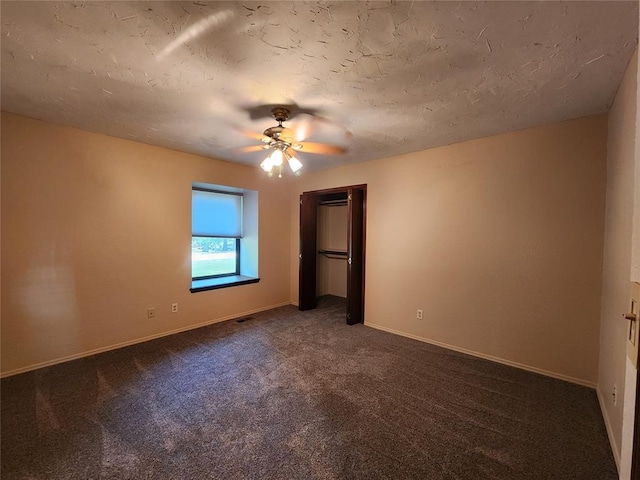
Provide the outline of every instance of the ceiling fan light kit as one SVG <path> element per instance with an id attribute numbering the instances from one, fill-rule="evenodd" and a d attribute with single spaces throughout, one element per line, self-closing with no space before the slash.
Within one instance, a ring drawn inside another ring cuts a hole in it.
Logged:
<path id="1" fill-rule="evenodd" d="M 299 175 L 303 165 L 298 159 L 291 155 L 289 153 L 286 148 L 276 146 L 273 151 L 260 165 L 261 168 L 267 172 L 270 177 L 276 172 L 278 173 L 278 177 L 282 179 L 282 171 L 285 160 L 294 174 Z"/>
<path id="2" fill-rule="evenodd" d="M 277 126 L 267 128 L 263 133 L 261 140 L 265 144 L 262 148 L 266 150 L 274 149 L 262 162 L 260 166 L 270 177 L 277 173 L 278 178 L 282 178 L 283 165 L 286 163 L 295 175 L 299 175 L 303 166 L 300 160 L 294 156 L 296 151 L 303 151 L 307 153 L 329 154 L 342 153 L 347 149 L 338 146 L 304 142 L 299 131 L 297 132 L 282 125 L 283 122 L 289 119 L 290 112 L 287 108 L 281 107 L 276 107 L 271 110 L 273 118 L 278 122 Z M 247 147 L 253 149 L 257 147 Z"/>
<path id="3" fill-rule="evenodd" d="M 282 178 L 283 165 L 285 160 L 294 174 L 299 175 L 303 165 L 298 159 L 291 155 L 285 150 L 279 147 L 274 147 L 274 151 L 260 164 L 260 167 L 267 172 L 269 176 L 273 176 L 273 174 L 277 172 L 279 178 Z"/>

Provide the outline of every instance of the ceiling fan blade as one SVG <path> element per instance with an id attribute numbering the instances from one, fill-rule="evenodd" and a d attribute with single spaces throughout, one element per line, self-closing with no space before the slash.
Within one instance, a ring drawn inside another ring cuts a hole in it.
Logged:
<path id="1" fill-rule="evenodd" d="M 304 153 L 325 154 L 340 154 L 346 152 L 346 148 L 336 145 L 332 145 L 310 142 L 300 142 L 292 145 L 293 149 Z"/>
<path id="2" fill-rule="evenodd" d="M 292 143 L 296 141 L 296 134 L 294 130 L 284 127 L 279 135 L 279 139 L 283 141 L 288 143 Z"/>
<path id="3" fill-rule="evenodd" d="M 301 142 L 312 136 L 312 135 L 317 128 L 318 118 L 308 114 L 301 114 L 292 127 L 294 134 L 294 138 L 296 142 Z"/>
<path id="4" fill-rule="evenodd" d="M 298 115 L 291 126 L 295 133 L 295 142 L 303 142 L 309 139 L 321 144 L 327 141 L 341 145 L 350 141 L 352 135 L 345 127 L 338 123 L 322 116 L 303 113 Z"/>
<path id="5" fill-rule="evenodd" d="M 239 149 L 239 152 L 246 153 L 261 151 L 265 150 L 265 145 L 256 145 L 254 146 L 250 146 L 244 147 Z"/>
<path id="6" fill-rule="evenodd" d="M 251 120 L 257 120 L 265 118 L 272 118 L 272 112 L 274 108 L 286 108 L 289 112 L 289 120 L 295 117 L 299 114 L 305 114 L 314 115 L 318 114 L 318 110 L 312 107 L 307 108 L 299 106 L 294 102 L 288 104 L 284 103 L 259 105 L 238 105 L 239 108 L 248 114 Z"/>
<path id="7" fill-rule="evenodd" d="M 261 133 L 253 132 L 253 131 L 241 128 L 237 128 L 237 131 L 246 137 L 252 139 L 264 142 L 266 143 L 272 139 L 270 139 Z"/>

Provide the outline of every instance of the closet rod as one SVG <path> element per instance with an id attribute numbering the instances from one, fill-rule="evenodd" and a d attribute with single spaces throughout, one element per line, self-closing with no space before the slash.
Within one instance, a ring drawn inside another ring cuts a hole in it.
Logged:
<path id="1" fill-rule="evenodd" d="M 342 259 L 346 259 L 347 257 L 347 253 L 346 251 L 324 250 L 319 250 L 318 253 L 323 255 L 329 258 Z"/>
<path id="2" fill-rule="evenodd" d="M 325 201 L 319 202 L 319 205 L 324 206 L 330 206 L 328 207 L 335 206 L 344 206 L 348 205 L 348 201 L 346 200 L 332 200 L 328 201 Z"/>

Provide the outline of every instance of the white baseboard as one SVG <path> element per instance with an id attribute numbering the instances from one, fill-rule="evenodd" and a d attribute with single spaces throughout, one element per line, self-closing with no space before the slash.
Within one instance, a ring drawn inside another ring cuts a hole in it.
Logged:
<path id="1" fill-rule="evenodd" d="M 621 458 L 620 449 L 616 442 L 610 420 L 605 407 L 605 401 L 603 395 L 598 385 L 596 391 L 598 400 L 604 421 L 607 433 L 612 450 L 618 472 L 620 472 L 620 466 Z"/>
<path id="2" fill-rule="evenodd" d="M 140 343 L 183 332 L 203 327 L 209 325 L 253 314 L 292 304 L 288 301 L 272 305 L 230 315 L 164 332 L 104 347 L 39 363 L 0 373 L 0 378 L 3 378 L 58 364 L 120 348 Z"/>
<path id="3" fill-rule="evenodd" d="M 585 380 L 550 371 L 527 365 L 478 352 L 455 346 L 434 340 L 422 337 L 371 323 L 365 321 L 365 326 L 371 327 L 377 329 L 423 342 L 484 359 L 540 374 L 595 389 L 596 385 L 595 383 Z"/>

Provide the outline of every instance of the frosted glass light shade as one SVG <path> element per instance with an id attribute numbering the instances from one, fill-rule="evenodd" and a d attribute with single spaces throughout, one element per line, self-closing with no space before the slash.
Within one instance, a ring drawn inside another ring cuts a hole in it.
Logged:
<path id="1" fill-rule="evenodd" d="M 290 167 L 293 173 L 297 173 L 302 167 L 303 166 L 301 162 L 295 157 L 291 156 L 288 160 L 289 167 Z"/>
<path id="2" fill-rule="evenodd" d="M 268 157 L 270 160 L 272 165 L 274 166 L 278 166 L 282 165 L 283 161 L 283 152 L 279 149 L 275 149 L 272 154 Z"/>
<path id="3" fill-rule="evenodd" d="M 273 164 L 270 156 L 266 158 L 260 165 L 261 168 L 268 173 L 271 172 L 272 168 L 273 168 Z"/>

